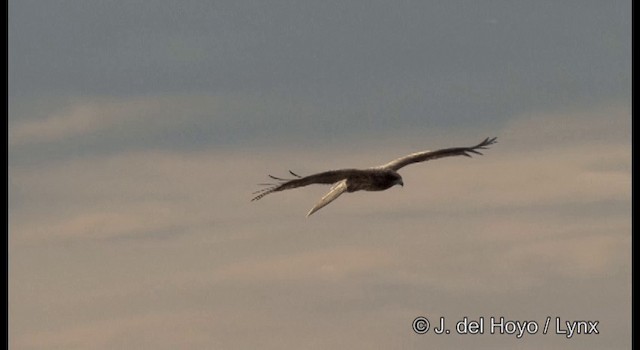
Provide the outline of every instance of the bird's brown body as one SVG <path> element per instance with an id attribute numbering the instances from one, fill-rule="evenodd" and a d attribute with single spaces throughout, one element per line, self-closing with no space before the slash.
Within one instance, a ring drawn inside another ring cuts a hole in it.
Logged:
<path id="1" fill-rule="evenodd" d="M 264 184 L 270 187 L 254 192 L 255 196 L 252 201 L 258 200 L 270 193 L 306 186 L 312 184 L 333 184 L 331 190 L 309 211 L 308 216 L 331 202 L 344 192 L 367 191 L 383 191 L 395 185 L 403 185 L 402 177 L 396 171 L 409 164 L 445 157 L 462 155 L 469 157 L 473 154 L 482 154 L 477 150 L 484 149 L 496 142 L 496 138 L 488 138 L 475 146 L 443 149 L 435 151 L 426 151 L 414 153 L 394 160 L 381 166 L 367 169 L 348 169 L 332 170 L 303 177 L 291 172 L 295 179 L 285 179 L 268 175 L 273 179 L 280 182 L 276 184 Z"/>

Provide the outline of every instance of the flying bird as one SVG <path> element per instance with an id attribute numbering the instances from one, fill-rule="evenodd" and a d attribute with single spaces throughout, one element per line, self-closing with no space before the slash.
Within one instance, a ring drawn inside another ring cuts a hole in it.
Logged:
<path id="1" fill-rule="evenodd" d="M 383 191 L 395 185 L 404 186 L 403 179 L 397 171 L 407 165 L 452 156 L 466 156 L 471 158 L 471 154 L 483 155 L 480 151 L 497 142 L 497 137 L 487 138 L 475 146 L 469 147 L 463 147 L 449 148 L 432 151 L 423 151 L 410 154 L 396 159 L 383 165 L 366 169 L 348 169 L 332 170 L 303 177 L 289 170 L 289 172 L 294 178 L 288 179 L 267 175 L 278 183 L 272 183 L 260 184 L 268 187 L 255 192 L 256 196 L 251 201 L 256 201 L 271 193 L 305 186 L 313 184 L 332 184 L 330 191 L 307 213 L 307 217 L 332 202 L 345 192 L 366 191 Z"/>

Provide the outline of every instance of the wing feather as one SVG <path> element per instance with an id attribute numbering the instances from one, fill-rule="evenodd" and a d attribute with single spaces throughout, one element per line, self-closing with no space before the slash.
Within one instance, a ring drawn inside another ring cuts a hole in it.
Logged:
<path id="1" fill-rule="evenodd" d="M 320 200 L 308 213 L 307 216 L 308 217 L 331 202 L 339 197 L 343 193 L 347 190 L 347 180 L 345 179 L 340 181 L 333 185 L 330 191 L 324 196 Z"/>
<path id="2" fill-rule="evenodd" d="M 298 178 L 294 179 L 284 179 L 269 175 L 270 178 L 280 181 L 280 183 L 254 192 L 254 194 L 258 194 L 251 200 L 253 201 L 258 200 L 270 193 L 301 187 L 313 184 L 334 184 L 345 179 L 355 172 L 357 170 L 349 169 L 343 169 L 341 170 L 333 170 Z M 299 176 L 296 173 L 292 175 Z"/>
<path id="3" fill-rule="evenodd" d="M 446 157 L 455 156 L 464 156 L 471 157 L 470 153 L 479 155 L 483 154 L 477 150 L 487 149 L 491 145 L 496 143 L 497 137 L 487 138 L 475 146 L 469 147 L 462 147 L 442 149 L 434 151 L 426 151 L 418 152 L 401 157 L 379 167 L 380 168 L 389 169 L 397 171 L 401 168 L 410 164 Z"/>

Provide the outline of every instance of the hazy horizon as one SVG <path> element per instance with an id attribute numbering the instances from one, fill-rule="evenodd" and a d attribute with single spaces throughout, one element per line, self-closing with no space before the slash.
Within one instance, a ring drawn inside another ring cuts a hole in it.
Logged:
<path id="1" fill-rule="evenodd" d="M 409 348 L 628 349 L 631 341 L 631 1 L 506 2 L 330 1 L 192 1 L 9 1 L 9 167 L 9 348 L 14 349 L 158 349 Z M 269 175 L 286 175 L 289 169 L 303 176 L 329 169 L 376 166 L 414 151 L 472 145 L 494 135 L 499 141 L 481 156 L 441 159 L 401 169 L 404 184 L 380 193 L 348 193 L 307 219 L 304 215 L 330 188 L 317 186 L 276 193 L 251 203 L 252 194 Z M 454 324 L 464 317 L 538 322 L 538 334 L 457 335 Z M 556 335 L 555 317 L 568 321 L 597 321 L 599 334 Z M 412 330 L 412 321 L 420 315 L 430 319 L 432 330 L 420 336 Z M 450 335 L 433 333 L 440 317 L 445 317 Z M 548 334 L 541 334 L 547 316 L 552 320 Z"/>

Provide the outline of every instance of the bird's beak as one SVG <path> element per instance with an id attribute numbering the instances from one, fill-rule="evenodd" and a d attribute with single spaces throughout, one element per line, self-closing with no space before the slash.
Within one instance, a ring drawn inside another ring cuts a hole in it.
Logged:
<path id="1" fill-rule="evenodd" d="M 400 180 L 399 185 L 403 187 L 404 185 L 403 181 L 401 181 Z"/>

